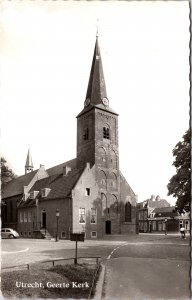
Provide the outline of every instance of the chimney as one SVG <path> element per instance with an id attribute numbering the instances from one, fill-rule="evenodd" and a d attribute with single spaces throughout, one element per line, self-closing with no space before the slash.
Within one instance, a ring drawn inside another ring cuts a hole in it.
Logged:
<path id="1" fill-rule="evenodd" d="M 64 166 L 63 169 L 63 176 L 67 176 L 67 174 L 71 171 L 71 167 L 67 166 Z"/>

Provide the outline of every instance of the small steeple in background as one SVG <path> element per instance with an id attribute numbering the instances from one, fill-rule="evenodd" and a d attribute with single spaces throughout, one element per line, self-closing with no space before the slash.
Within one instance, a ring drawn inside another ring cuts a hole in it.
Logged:
<path id="1" fill-rule="evenodd" d="M 26 174 L 33 171 L 34 166 L 33 165 L 31 153 L 30 149 L 30 145 L 29 147 L 27 157 L 25 167 L 25 174 Z"/>

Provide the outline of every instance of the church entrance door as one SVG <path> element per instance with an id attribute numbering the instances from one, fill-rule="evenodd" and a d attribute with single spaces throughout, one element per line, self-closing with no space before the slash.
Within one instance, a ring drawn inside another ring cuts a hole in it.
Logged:
<path id="1" fill-rule="evenodd" d="M 106 234 L 111 234 L 111 221 L 109 220 L 107 220 L 105 226 Z"/>

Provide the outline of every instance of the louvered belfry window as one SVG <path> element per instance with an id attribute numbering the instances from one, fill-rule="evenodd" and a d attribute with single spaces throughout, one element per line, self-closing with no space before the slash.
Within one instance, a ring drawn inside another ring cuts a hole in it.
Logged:
<path id="1" fill-rule="evenodd" d="M 103 138 L 108 139 L 110 139 L 109 128 L 103 127 Z"/>

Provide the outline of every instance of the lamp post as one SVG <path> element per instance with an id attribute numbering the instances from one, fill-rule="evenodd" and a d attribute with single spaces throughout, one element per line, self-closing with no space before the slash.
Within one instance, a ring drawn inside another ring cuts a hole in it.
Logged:
<path id="1" fill-rule="evenodd" d="M 56 243 L 58 240 L 58 224 L 59 218 L 60 212 L 59 214 L 59 210 L 57 207 L 56 212 L 57 225 L 56 238 Z"/>
<path id="2" fill-rule="evenodd" d="M 165 235 L 167 235 L 167 218 L 165 218 Z"/>

